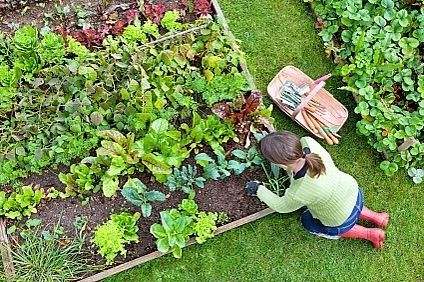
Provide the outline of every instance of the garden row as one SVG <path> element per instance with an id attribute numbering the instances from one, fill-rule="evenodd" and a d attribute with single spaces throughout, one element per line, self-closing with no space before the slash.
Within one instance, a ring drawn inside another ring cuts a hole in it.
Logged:
<path id="1" fill-rule="evenodd" d="M 416 183 L 420 183 L 424 176 L 424 136 L 423 132 L 424 124 L 424 92 L 423 53 L 422 44 L 424 40 L 424 10 L 419 3 L 412 4 L 406 1 L 380 0 L 330 0 L 318 1 L 304 0 L 311 3 L 318 17 L 317 26 L 321 30 L 319 34 L 325 43 L 327 52 L 339 66 L 336 71 L 347 85 L 343 89 L 353 92 L 359 99 L 355 112 L 362 115 L 362 120 L 357 123 L 358 132 L 368 137 L 369 144 L 386 158 L 380 165 L 387 175 L 391 175 L 397 171 L 399 167 L 408 169 L 408 173 Z M 410 141 L 410 146 L 401 146 L 406 140 Z"/>
<path id="2" fill-rule="evenodd" d="M 41 32 L 32 26 L 21 27 L 13 36 L 4 33 L 0 35 L 0 51 L 1 135 L 0 183 L 6 184 L 0 193 L 0 214 L 10 219 L 21 219 L 43 209 L 48 210 L 62 202 L 80 200 L 79 207 L 94 204 L 93 210 L 101 210 L 103 201 L 120 208 L 97 222 L 90 222 L 84 215 L 73 218 L 63 218 L 67 225 L 74 223 L 77 230 L 77 240 L 72 239 L 72 230 L 64 230 L 59 221 L 54 229 L 34 233 L 30 228 L 41 224 L 45 227 L 52 223 L 35 218 L 8 226 L 8 234 L 18 238 L 12 252 L 15 261 L 16 275 L 29 281 L 39 279 L 40 271 L 25 267 L 39 261 L 57 255 L 55 267 L 46 267 L 42 273 L 48 276 L 58 273 L 69 280 L 96 269 L 87 258 L 87 251 L 93 248 L 111 264 L 119 253 L 125 255 L 130 244 L 140 242 L 140 229 L 151 231 L 160 252 L 172 251 L 175 257 L 181 257 L 181 249 L 191 235 L 200 243 L 213 236 L 216 226 L 228 220 L 228 216 L 221 212 L 201 211 L 195 200 L 195 187 L 203 188 L 207 180 L 214 181 L 241 174 L 247 169 L 263 163 L 255 148 L 246 149 L 258 134 L 264 123 L 269 125 L 271 109 L 262 106 L 262 98 L 259 92 L 250 90 L 240 68 L 244 55 L 233 48 L 234 43 L 220 25 L 208 17 L 191 24 L 182 23 L 178 11 L 167 11 L 158 23 L 148 20 L 142 22 L 136 17 L 132 25 L 126 26 L 121 35 L 105 37 L 100 48 L 89 49 L 69 35 L 65 37 L 45 30 Z M 70 166 L 68 171 L 62 167 L 58 176 L 64 187 L 51 187 L 21 184 L 25 177 L 61 165 Z M 171 209 L 166 205 L 155 208 L 157 204 L 173 197 L 173 193 L 179 193 Z M 153 217 L 157 221 L 159 210 L 161 223 L 147 224 L 141 218 Z M 279 181 L 273 182 L 276 189 L 280 188 L 283 180 L 279 175 Z M 65 264 L 72 265 L 72 271 L 62 271 Z M 29 257 L 29 249 L 40 255 Z"/>

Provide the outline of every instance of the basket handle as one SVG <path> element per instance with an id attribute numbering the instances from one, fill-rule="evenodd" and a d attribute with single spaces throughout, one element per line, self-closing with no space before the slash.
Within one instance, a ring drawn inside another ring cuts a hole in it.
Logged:
<path id="1" fill-rule="evenodd" d="M 320 83 L 321 81 L 325 81 L 324 82 L 329 79 L 332 75 L 333 74 L 328 74 L 326 75 L 325 75 L 319 78 L 312 82 L 315 86 L 316 85 Z"/>
<path id="2" fill-rule="evenodd" d="M 319 91 L 320 90 L 324 87 L 325 83 L 324 81 L 320 81 L 311 91 L 303 100 L 301 104 L 295 109 L 291 117 L 294 120 L 299 113 L 308 103 Z"/>

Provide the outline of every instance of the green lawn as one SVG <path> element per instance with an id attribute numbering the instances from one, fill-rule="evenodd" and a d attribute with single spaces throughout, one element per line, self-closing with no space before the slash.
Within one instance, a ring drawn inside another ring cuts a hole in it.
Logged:
<path id="1" fill-rule="evenodd" d="M 354 102 L 349 93 L 336 90 L 342 83 L 336 78 L 332 78 L 326 88 L 347 106 L 351 115 L 341 132 L 342 138 L 340 145 L 328 148 L 339 168 L 355 176 L 365 192 L 366 204 L 376 210 L 386 210 L 392 215 L 384 251 L 374 250 L 368 242 L 344 239 L 335 241 L 316 238 L 303 230 L 299 222 L 299 213 L 277 214 L 225 233 L 203 244 L 186 248 L 181 259 L 177 260 L 168 255 L 105 280 L 110 282 L 155 281 L 344 281 L 424 281 L 424 228 L 423 224 L 424 206 L 424 186 L 416 186 L 401 172 L 389 179 L 377 168 L 381 159 L 366 143 L 366 139 L 355 134 L 355 124 L 358 117 L 353 113 Z M 259 88 L 266 94 L 266 85 L 281 68 L 287 65 L 295 65 L 314 78 L 332 71 L 333 65 L 324 55 L 322 43 L 316 33 L 312 13 L 301 0 L 220 0 L 222 8 L 236 37 L 241 40 L 241 49 L 247 53 L 248 64 Z M 276 110 L 277 128 L 291 130 L 303 135 L 307 134 Z"/>

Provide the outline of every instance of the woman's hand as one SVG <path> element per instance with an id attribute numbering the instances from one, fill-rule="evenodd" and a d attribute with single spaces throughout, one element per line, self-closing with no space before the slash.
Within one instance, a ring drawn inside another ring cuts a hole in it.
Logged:
<path id="1" fill-rule="evenodd" d="M 245 187 L 247 195 L 252 196 L 256 196 L 257 191 L 259 187 L 260 186 L 264 184 L 258 181 L 250 181 L 248 182 L 247 182 Z"/>

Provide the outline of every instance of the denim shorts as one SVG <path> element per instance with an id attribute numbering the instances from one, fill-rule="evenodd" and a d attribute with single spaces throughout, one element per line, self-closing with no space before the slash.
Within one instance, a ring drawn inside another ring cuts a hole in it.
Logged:
<path id="1" fill-rule="evenodd" d="M 337 236 L 344 233 L 348 231 L 355 225 L 358 220 L 363 207 L 363 195 L 361 189 L 357 189 L 359 190 L 356 203 L 350 215 L 346 221 L 342 224 L 338 226 L 333 227 L 329 227 L 324 225 L 317 219 L 313 217 L 309 210 L 302 213 L 301 217 L 301 221 L 304 227 L 311 233 L 316 234 L 320 234 L 332 236 Z"/>

